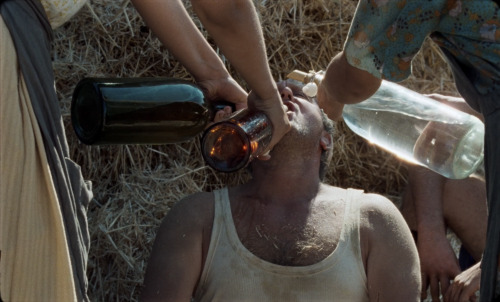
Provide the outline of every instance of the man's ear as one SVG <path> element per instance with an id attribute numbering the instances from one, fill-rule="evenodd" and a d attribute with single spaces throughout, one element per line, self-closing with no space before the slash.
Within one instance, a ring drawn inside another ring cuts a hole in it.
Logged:
<path id="1" fill-rule="evenodd" d="M 323 129 L 322 134 L 320 141 L 320 145 L 323 151 L 328 151 L 332 149 L 333 149 L 333 138 L 331 134 L 324 130 Z"/>

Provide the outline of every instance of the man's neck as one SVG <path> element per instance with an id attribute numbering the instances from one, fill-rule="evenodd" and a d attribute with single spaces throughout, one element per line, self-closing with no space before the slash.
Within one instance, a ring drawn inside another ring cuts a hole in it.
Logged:
<path id="1" fill-rule="evenodd" d="M 253 165 L 252 180 L 248 184 L 248 188 L 261 200 L 266 202 L 291 204 L 292 203 L 300 203 L 307 202 L 315 198 L 320 187 L 321 182 L 319 178 L 319 162 L 308 158 L 307 162 L 294 160 L 257 163 Z"/>
<path id="2" fill-rule="evenodd" d="M 253 179 L 249 182 L 234 189 L 231 196 L 233 220 L 241 241 L 246 248 L 259 258 L 280 265 L 298 266 L 311 265 L 319 262 L 331 254 L 336 247 L 342 228 L 343 215 L 336 215 L 332 213 L 342 213 L 343 203 L 335 191 L 320 181 L 318 167 L 307 158 L 308 165 L 302 167 L 298 166 L 296 161 L 290 161 L 294 165 L 269 165 L 260 163 L 254 166 L 253 173 Z"/>

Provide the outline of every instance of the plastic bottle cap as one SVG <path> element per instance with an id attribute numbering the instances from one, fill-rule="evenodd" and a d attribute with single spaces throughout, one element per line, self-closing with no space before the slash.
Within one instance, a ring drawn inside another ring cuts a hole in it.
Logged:
<path id="1" fill-rule="evenodd" d="M 314 97 L 316 96 L 318 91 L 318 86 L 313 82 L 309 82 L 311 83 L 306 84 L 302 89 L 305 94 L 309 97 Z"/>

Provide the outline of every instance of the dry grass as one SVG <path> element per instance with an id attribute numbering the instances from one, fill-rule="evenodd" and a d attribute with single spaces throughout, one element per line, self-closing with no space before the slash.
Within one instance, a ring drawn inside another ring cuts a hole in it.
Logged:
<path id="1" fill-rule="evenodd" d="M 86 146 L 78 142 L 69 123 L 69 109 L 72 91 L 78 81 L 87 76 L 132 77 L 164 76 L 191 79 L 185 69 L 172 58 L 147 28 L 128 0 L 106 1 L 91 0 L 73 19 L 55 32 L 54 63 L 57 87 L 66 123 L 72 157 L 81 165 L 86 178 L 92 180 L 96 199 L 89 208 L 89 225 L 92 239 L 88 271 L 90 284 L 89 293 L 93 301 L 136 301 L 151 247 L 157 227 L 172 205 L 185 195 L 202 190 L 212 190 L 227 184 L 238 184 L 249 177 L 244 172 L 228 175 L 217 173 L 205 166 L 200 154 L 198 140 L 180 144 L 160 146 Z M 335 1 L 327 0 L 301 1 L 297 0 L 256 0 L 261 17 L 274 79 L 281 79 L 293 69 L 318 70 L 326 67 L 331 57 L 341 50 L 357 2 L 344 0 Z M 398 204 L 401 191 L 406 183 L 406 171 L 403 163 L 385 152 L 372 146 L 352 133 L 344 124 L 340 124 L 333 161 L 327 174 L 327 182 L 337 186 L 358 188 L 383 194 Z M 415 61 L 414 76 L 402 84 L 426 93 L 436 92 L 457 94 L 448 68 L 434 46 L 427 42 Z M 234 77 L 244 84 L 235 72 Z"/>

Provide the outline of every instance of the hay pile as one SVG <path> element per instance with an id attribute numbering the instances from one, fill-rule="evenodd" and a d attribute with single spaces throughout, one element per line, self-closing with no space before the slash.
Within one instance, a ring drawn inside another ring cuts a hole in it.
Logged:
<path id="1" fill-rule="evenodd" d="M 78 142 L 69 123 L 69 110 L 72 92 L 79 79 L 88 76 L 128 77 L 148 77 L 163 76 L 190 79 L 189 74 L 162 46 L 145 25 L 128 0 L 107 1 L 91 0 L 70 22 L 56 30 L 53 55 L 56 83 L 67 128 L 67 132 L 73 159 L 81 165 L 85 178 L 93 182 L 95 198 L 89 209 L 89 225 L 92 239 L 88 270 L 90 286 L 89 293 L 93 301 L 136 301 L 157 227 L 172 205 L 185 195 L 202 190 L 212 190 L 227 184 L 237 184 L 248 178 L 245 172 L 229 175 L 217 173 L 204 166 L 198 140 L 180 144 L 160 146 L 86 146 Z M 330 59 L 342 48 L 357 1 L 333 0 L 300 1 L 296 0 L 256 1 L 264 28 L 271 68 L 275 79 L 283 79 L 292 69 L 319 70 L 325 68 Z M 404 164 L 383 151 L 374 147 L 355 135 L 341 122 L 336 143 L 334 158 L 327 175 L 327 182 L 333 185 L 358 188 L 383 194 L 397 203 L 400 193 L 406 182 L 406 172 Z M 413 77 L 402 84 L 426 93 L 436 92 L 457 94 L 448 68 L 434 47 L 428 42 L 415 61 Z M 232 68 L 228 65 L 235 78 L 244 84 Z"/>

